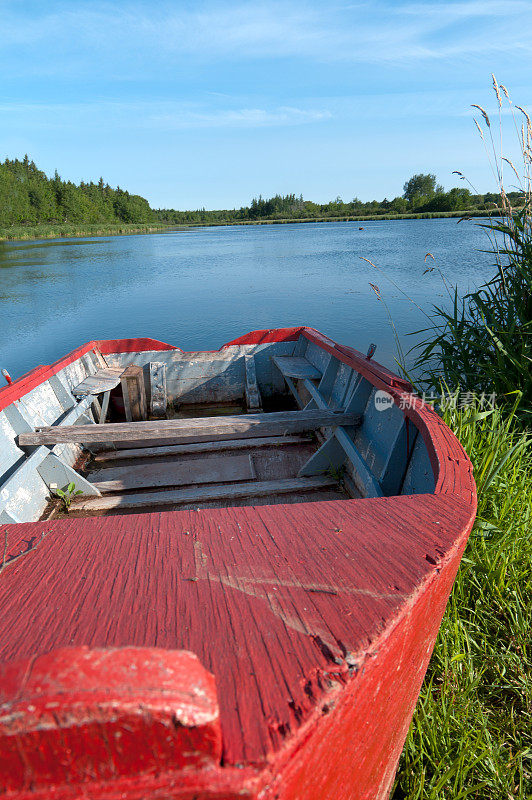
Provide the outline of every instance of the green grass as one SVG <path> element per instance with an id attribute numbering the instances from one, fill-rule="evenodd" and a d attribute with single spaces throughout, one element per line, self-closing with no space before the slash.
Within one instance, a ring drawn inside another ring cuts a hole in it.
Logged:
<path id="1" fill-rule="evenodd" d="M 532 464 L 529 434 L 516 424 L 515 414 L 496 409 L 487 413 L 468 408 L 446 411 L 443 416 L 467 450 L 472 461 L 478 490 L 478 516 L 456 579 L 400 763 L 393 799 L 400 800 L 523 800 L 532 798 L 532 679 L 531 660 L 532 578 Z"/>
<path id="2" fill-rule="evenodd" d="M 155 222 L 149 223 L 99 223 L 93 224 L 77 223 L 62 223 L 58 224 L 46 223 L 31 225 L 23 225 L 0 228 L 0 240 L 25 240 L 82 237 L 95 236 L 120 235 L 140 233 L 152 233 L 168 229 L 169 225 Z"/>

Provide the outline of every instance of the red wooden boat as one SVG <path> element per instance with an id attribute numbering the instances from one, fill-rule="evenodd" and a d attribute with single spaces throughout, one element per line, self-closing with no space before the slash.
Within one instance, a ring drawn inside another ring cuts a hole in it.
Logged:
<path id="1" fill-rule="evenodd" d="M 252 332 L 212 352 L 187 353 L 151 339 L 89 342 L 50 366 L 41 366 L 0 390 L 0 785 L 4 797 L 20 800 L 126 799 L 376 800 L 387 797 L 456 571 L 476 513 L 476 495 L 470 462 L 457 440 L 434 411 L 412 395 L 409 384 L 368 357 L 306 327 Z"/>

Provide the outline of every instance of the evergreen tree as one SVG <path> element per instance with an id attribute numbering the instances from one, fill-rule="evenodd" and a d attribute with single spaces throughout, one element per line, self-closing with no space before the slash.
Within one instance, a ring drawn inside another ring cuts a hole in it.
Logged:
<path id="1" fill-rule="evenodd" d="M 138 195 L 131 195 L 118 188 L 114 190 L 100 178 L 98 184 L 82 182 L 78 185 L 72 182 L 63 180 L 56 169 L 50 180 L 26 154 L 23 159 L 6 160 L 0 164 L 0 226 L 57 222 L 84 223 L 126 222 L 131 223 L 144 223 L 153 219 L 154 215 L 147 201 Z"/>

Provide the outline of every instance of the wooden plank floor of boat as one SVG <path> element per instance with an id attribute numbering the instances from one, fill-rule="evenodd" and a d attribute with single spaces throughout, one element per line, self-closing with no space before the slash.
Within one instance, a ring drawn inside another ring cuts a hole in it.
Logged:
<path id="1" fill-rule="evenodd" d="M 102 492 L 108 492 L 152 487 L 173 486 L 253 480 L 256 476 L 252 458 L 248 452 L 235 455 L 206 455 L 202 458 L 187 457 L 175 457 L 171 459 L 158 459 L 153 463 L 101 468 L 90 474 L 91 483 Z"/>
<path id="2" fill-rule="evenodd" d="M 105 451 L 97 456 L 87 477 L 102 492 L 102 497 L 82 497 L 74 501 L 71 513 L 74 517 L 107 514 L 138 513 L 142 511 L 177 508 L 220 507 L 290 503 L 314 500 L 331 500 L 345 498 L 346 494 L 332 474 L 306 478 L 298 478 L 299 469 L 315 451 L 317 443 L 308 436 L 279 436 L 260 439 L 224 441 L 144 448 L 122 451 Z"/>

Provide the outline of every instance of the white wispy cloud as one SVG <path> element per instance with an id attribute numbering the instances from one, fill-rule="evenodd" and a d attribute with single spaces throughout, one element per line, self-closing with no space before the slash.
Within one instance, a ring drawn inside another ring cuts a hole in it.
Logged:
<path id="1" fill-rule="evenodd" d="M 446 25 L 452 22 L 476 17 L 489 18 L 505 17 L 530 12 L 530 0 L 507 0 L 503 3 L 498 0 L 458 0 L 458 2 L 447 2 L 407 3 L 401 6 L 401 13 L 407 15 L 430 17 L 437 17 L 440 26 Z"/>
<path id="2" fill-rule="evenodd" d="M 218 128 L 257 128 L 301 125 L 325 121 L 333 117 L 328 109 L 302 108 L 287 106 L 267 108 L 220 108 L 214 109 L 195 104 L 166 101 L 158 102 L 113 102 L 105 101 L 82 103 L 0 103 L 0 117 L 4 116 L 5 124 L 10 127 L 31 125 L 35 128 L 75 128 L 79 126 L 150 129 L 161 131 Z"/>
<path id="3" fill-rule="evenodd" d="M 197 3 L 191 7 L 172 4 L 79 2 L 74 5 L 53 1 L 31 16 L 24 12 L 24 4 L 9 2 L 3 3 L 0 51 L 15 59 L 20 55 L 20 70 L 50 71 L 62 69 L 67 59 L 73 71 L 82 67 L 88 72 L 110 67 L 121 76 L 159 69 L 172 70 L 175 64 L 191 59 L 209 62 L 219 59 L 239 60 L 277 58 L 301 58 L 327 62 L 344 61 L 378 63 L 409 60 L 413 61 L 500 52 L 532 51 L 532 3 L 528 0 L 467 0 L 441 3 L 363 2 L 352 5 L 339 2 L 325 4 L 304 0 L 253 2 Z M 27 58 L 30 49 L 39 55 Z"/>
<path id="4" fill-rule="evenodd" d="M 168 112 L 152 115 L 149 122 L 155 126 L 159 126 L 169 129 L 231 127 L 242 128 L 251 128 L 298 125 L 323 121 L 331 118 L 331 112 L 326 110 L 311 110 L 289 107 L 280 107 L 274 109 L 248 108 L 210 112 Z"/>

